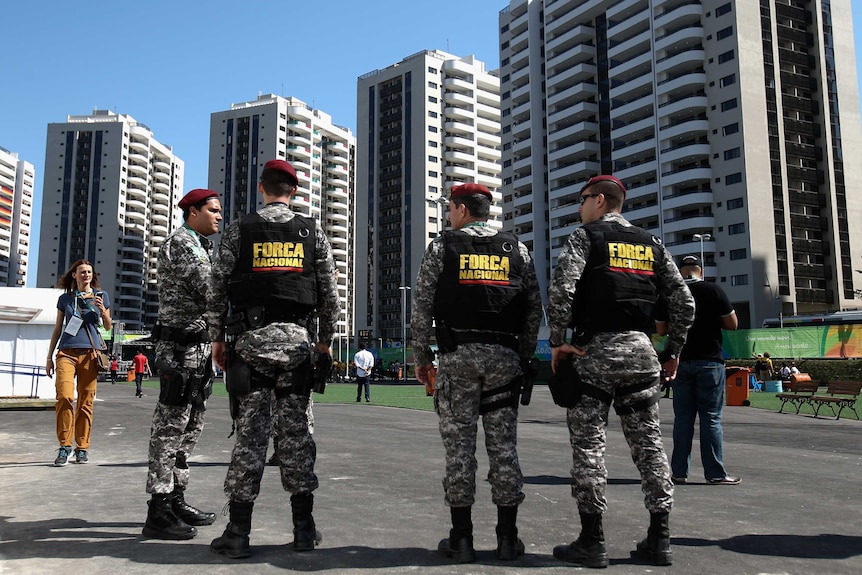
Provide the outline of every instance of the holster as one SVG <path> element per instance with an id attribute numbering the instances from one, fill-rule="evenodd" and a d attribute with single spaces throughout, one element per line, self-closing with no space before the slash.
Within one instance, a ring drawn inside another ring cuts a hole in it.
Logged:
<path id="1" fill-rule="evenodd" d="M 160 373 L 160 389 L 159 402 L 165 405 L 172 406 L 184 406 L 188 404 L 189 383 L 190 377 L 189 371 L 175 362 L 168 363 L 158 358 L 155 364 Z"/>
<path id="2" fill-rule="evenodd" d="M 438 320 L 436 324 L 435 331 L 439 353 L 447 353 L 454 352 L 457 348 L 458 343 L 451 329 Z"/>
<path id="3" fill-rule="evenodd" d="M 211 396 L 213 387 L 213 380 L 212 359 L 210 355 L 206 360 L 201 368 L 202 373 L 193 375 L 190 379 L 190 384 L 191 392 L 189 400 L 193 409 L 199 412 L 206 411 L 206 400 Z"/>
<path id="4" fill-rule="evenodd" d="M 485 391 L 480 394 L 480 400 L 479 411 L 481 415 L 507 407 L 513 408 L 517 408 L 520 389 L 523 374 L 519 374 L 507 384 L 491 390 Z"/>
<path id="5" fill-rule="evenodd" d="M 224 375 L 226 389 L 228 393 L 231 417 L 235 420 L 238 415 L 239 401 L 241 397 L 248 394 L 251 390 L 251 370 L 247 363 L 243 360 L 235 350 L 231 347 L 227 352 Z"/>
<path id="6" fill-rule="evenodd" d="M 555 404 L 562 407 L 569 408 L 576 406 L 580 400 L 583 393 L 583 384 L 581 379 L 574 366 L 574 362 L 570 359 L 566 358 L 561 361 L 557 364 L 555 373 L 550 378 L 548 386 Z"/>
<path id="7" fill-rule="evenodd" d="M 333 357 L 329 354 L 317 354 L 317 358 L 314 364 L 314 372 L 312 378 L 312 391 L 322 394 L 325 393 L 326 384 L 331 374 L 333 363 Z"/>

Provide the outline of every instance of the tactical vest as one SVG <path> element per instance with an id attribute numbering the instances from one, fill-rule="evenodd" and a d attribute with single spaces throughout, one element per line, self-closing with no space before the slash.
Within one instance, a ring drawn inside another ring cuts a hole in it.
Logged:
<path id="1" fill-rule="evenodd" d="M 498 233 L 492 236 L 473 236 L 461 230 L 444 232 L 444 267 L 437 284 L 434 314 L 436 319 L 448 328 L 490 331 L 516 334 L 520 332 L 526 310 L 523 282 L 526 264 L 519 251 L 517 238 L 509 233 Z"/>
<path id="2" fill-rule="evenodd" d="M 651 333 L 654 328 L 653 309 L 658 296 L 655 268 L 663 258 L 664 248 L 660 239 L 637 227 L 599 220 L 583 226 L 590 241 L 590 254 L 578 285 L 573 304 L 572 326 L 575 343 L 587 343 L 595 332 L 640 331 Z"/>
<path id="3" fill-rule="evenodd" d="M 317 301 L 316 276 L 314 267 L 315 243 L 315 222 L 310 218 L 296 215 L 289 222 L 267 222 L 257 212 L 243 217 L 240 222 L 240 249 L 238 259 L 228 285 L 228 299 L 234 311 L 246 310 L 256 306 L 265 306 L 267 316 L 273 318 L 281 316 L 306 314 L 315 308 Z"/>

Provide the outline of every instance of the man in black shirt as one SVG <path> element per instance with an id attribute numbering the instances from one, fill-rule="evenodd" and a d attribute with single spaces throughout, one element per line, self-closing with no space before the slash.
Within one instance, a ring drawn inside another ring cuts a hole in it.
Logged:
<path id="1" fill-rule="evenodd" d="M 680 355 L 680 364 L 673 384 L 673 403 L 675 416 L 673 431 L 674 446 L 671 461 L 672 478 L 675 484 L 686 483 L 689 472 L 695 417 L 700 419 L 700 448 L 705 477 L 709 484 L 722 485 L 740 484 L 741 478 L 727 475 L 722 459 L 723 437 L 721 419 L 725 395 L 726 374 L 722 349 L 722 329 L 736 330 L 738 325 L 737 316 L 724 291 L 716 284 L 704 281 L 701 263 L 697 256 L 689 255 L 682 259 L 680 270 L 696 303 L 695 319 Z M 659 333 L 664 330 L 663 321 L 657 321 Z"/>

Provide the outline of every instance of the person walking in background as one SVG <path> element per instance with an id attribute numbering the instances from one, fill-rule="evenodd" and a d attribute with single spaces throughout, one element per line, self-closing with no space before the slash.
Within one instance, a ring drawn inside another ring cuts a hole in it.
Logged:
<path id="1" fill-rule="evenodd" d="M 155 364 L 160 373 L 160 395 L 153 414 L 148 453 L 148 468 L 146 492 L 151 495 L 143 535 L 152 538 L 170 540 L 183 540 L 195 537 L 198 527 L 212 524 L 216 517 L 215 513 L 205 512 L 187 503 L 184 496 L 190 480 L 189 460 L 203 431 L 206 402 L 212 391 L 213 374 L 210 339 L 205 315 L 212 271 L 211 256 L 213 246 L 208 237 L 218 232 L 222 218 L 220 201 L 217 192 L 206 189 L 193 189 L 177 203 L 183 214 L 184 224 L 170 235 L 160 246 L 157 265 L 159 304 L 158 316 L 152 335 L 155 346 Z"/>
<path id="2" fill-rule="evenodd" d="M 671 467 L 673 483 L 686 484 L 690 468 L 695 419 L 700 421 L 700 452 L 705 478 L 710 485 L 737 485 L 742 479 L 727 474 L 722 458 L 723 436 L 721 423 L 726 381 L 725 363 L 722 353 L 722 330 L 736 330 L 738 326 L 737 316 L 726 294 L 716 283 L 703 281 L 703 269 L 699 258 L 693 254 L 682 258 L 680 271 L 695 301 L 695 317 L 680 355 L 680 363 L 676 377 L 672 382 L 674 415 L 673 440 Z M 662 318 L 656 322 L 660 334 L 667 331 L 666 319 Z"/>
<path id="3" fill-rule="evenodd" d="M 139 398 L 143 396 L 142 389 L 142 381 L 145 375 L 149 378 L 152 376 L 147 356 L 143 354 L 142 350 L 138 349 L 136 354 L 133 358 L 133 363 L 135 371 L 136 397 Z"/>
<path id="4" fill-rule="evenodd" d="M 321 539 L 312 514 L 315 491 L 320 483 L 314 471 L 316 447 L 308 426 L 307 409 L 311 392 L 312 355 L 331 357 L 331 345 L 340 311 L 332 249 L 319 220 L 294 213 L 288 204 L 298 189 L 299 182 L 294 168 L 284 160 L 266 161 L 257 184 L 265 206 L 232 223 L 223 234 L 213 272 L 213 286 L 208 317 L 215 363 L 224 370 L 237 437 L 223 487 L 229 499 L 229 522 L 224 532 L 209 545 L 212 551 L 235 559 L 251 556 L 249 540 L 253 507 L 260 490 L 273 415 L 276 423 L 275 449 L 278 453 L 282 486 L 290 495 L 293 524 L 293 551 L 311 551 Z M 228 348 L 225 335 L 232 337 Z"/>
<path id="5" fill-rule="evenodd" d="M 517 452 L 517 409 L 523 364 L 535 354 L 538 328 L 542 313 L 541 298 L 533 263 L 527 247 L 512 234 L 497 231 L 487 223 L 493 197 L 488 187 L 472 183 L 452 187 L 447 213 L 452 229 L 437 236 L 428 246 L 422 260 L 413 292 L 412 325 L 416 377 L 428 387 L 433 366 L 432 333 L 436 332 L 439 353 L 435 400 L 446 465 L 444 481 L 445 503 L 450 509 L 452 529 L 437 547 L 440 552 L 460 563 L 474 562 L 472 509 L 475 499 L 477 462 L 476 458 L 477 424 L 481 415 L 489 464 L 488 478 L 497 510 L 497 559 L 511 561 L 525 553 L 516 525 L 518 507 L 524 499 L 522 474 Z"/>
<path id="6" fill-rule="evenodd" d="M 119 364 L 115 355 L 111 355 L 110 360 L 110 374 L 112 385 L 116 384 L 117 377 L 117 373 L 119 368 Z"/>
<path id="7" fill-rule="evenodd" d="M 627 194 L 624 184 L 614 176 L 602 175 L 591 178 L 580 192 L 582 225 L 569 236 L 559 255 L 548 293 L 548 314 L 553 372 L 560 370 L 562 362 L 571 361 L 579 380 L 569 382 L 580 390 L 580 399 L 567 410 L 567 424 L 573 453 L 572 496 L 576 499 L 581 525 L 580 537 L 569 545 L 556 546 L 552 552 L 557 559 L 599 569 L 608 566 L 602 518 L 606 508 L 607 470 L 604 459 L 609 408 L 613 402 L 634 462 L 640 473 L 645 506 L 651 515 L 647 537 L 637 544 L 635 554 L 655 566 L 672 564 L 668 516 L 673 504 L 673 483 L 662 441 L 659 414 L 661 368 L 671 380 L 677 371 L 678 357 L 694 315 L 694 302 L 674 262 L 660 239 L 629 223 L 620 213 Z M 657 358 L 649 335 L 654 329 L 654 306 L 662 298 L 669 317 L 666 348 Z M 568 327 L 573 330 L 572 343 L 565 342 Z"/>
<path id="8" fill-rule="evenodd" d="M 356 367 L 357 387 L 357 391 L 356 402 L 360 402 L 362 393 L 364 387 L 365 401 L 370 403 L 370 386 L 369 379 L 374 368 L 375 358 L 366 348 L 365 343 L 359 343 L 359 350 L 354 357 L 354 362 Z"/>
<path id="9" fill-rule="evenodd" d="M 84 464 L 89 461 L 88 454 L 93 418 L 93 409 L 97 386 L 98 366 L 94 348 L 105 349 L 98 327 L 111 330 L 110 299 L 107 293 L 99 289 L 98 276 L 92 263 L 87 260 L 81 259 L 74 262 L 58 281 L 57 287 L 64 290 L 57 303 L 58 310 L 54 329 L 51 337 L 46 364 L 46 374 L 50 379 L 56 372 L 56 431 L 60 449 L 53 466 L 66 466 L 73 449 L 72 442 L 74 434 L 76 463 Z M 77 406 L 73 408 L 77 380 Z M 57 348 L 56 367 L 53 356 L 55 347 Z"/>

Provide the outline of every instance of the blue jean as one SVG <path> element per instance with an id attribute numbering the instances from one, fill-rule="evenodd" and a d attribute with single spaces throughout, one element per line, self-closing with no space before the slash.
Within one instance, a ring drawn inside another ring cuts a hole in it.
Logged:
<path id="1" fill-rule="evenodd" d="M 722 459 L 723 435 L 721 421 L 725 392 L 725 366 L 721 362 L 701 360 L 681 361 L 676 378 L 673 382 L 673 398 L 674 416 L 673 439 L 674 445 L 671 460 L 671 468 L 673 477 L 687 477 L 689 474 L 695 418 L 700 418 L 700 445 L 701 459 L 706 479 L 722 479 L 727 476 Z"/>

